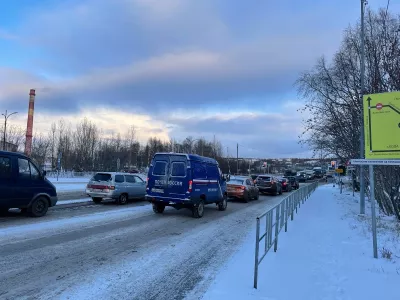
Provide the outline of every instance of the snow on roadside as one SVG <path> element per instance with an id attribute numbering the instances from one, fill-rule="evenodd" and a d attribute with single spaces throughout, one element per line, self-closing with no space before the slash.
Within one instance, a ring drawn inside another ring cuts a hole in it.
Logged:
<path id="1" fill-rule="evenodd" d="M 378 234 L 379 260 L 372 257 L 372 241 L 369 216 L 359 217 L 357 195 L 353 198 L 351 193 L 346 191 L 342 194 L 329 184 L 318 188 L 306 203 L 300 209 L 293 222 L 289 223 L 288 233 L 282 231 L 279 237 L 278 251 L 274 253 L 272 249 L 262 262 L 259 271 L 258 289 L 253 289 L 254 255 L 254 247 L 255 231 L 251 232 L 243 245 L 222 269 L 203 298 L 204 300 L 225 299 L 277 299 L 282 300 L 305 299 L 309 300 L 316 299 L 379 299 L 392 300 L 399 299 L 398 283 L 400 279 L 399 225 L 391 218 L 379 216 Z M 392 254 L 390 259 L 382 257 L 383 248 L 388 249 Z"/>
<path id="2" fill-rule="evenodd" d="M 48 180 L 54 184 L 57 183 L 61 184 L 64 183 L 88 183 L 90 179 L 90 177 L 77 177 L 69 178 L 59 177 L 58 181 L 56 177 L 47 177 Z"/>
<path id="3" fill-rule="evenodd" d="M 4 226 L 0 227 L 0 244 L 12 243 L 21 241 L 22 240 L 26 240 L 35 239 L 41 236 L 48 236 L 58 234 L 62 232 L 67 232 L 81 229 L 84 227 L 88 228 L 115 222 L 116 220 L 120 221 L 154 214 L 149 204 L 145 204 L 145 205 L 118 209 L 102 212 L 72 217 L 68 217 L 61 219 L 48 221 L 44 218 L 33 224 Z"/>
<path id="4" fill-rule="evenodd" d="M 69 191 L 67 192 L 74 191 L 85 191 L 87 183 L 76 183 L 66 184 L 62 184 L 52 183 L 55 185 L 57 192 L 64 192 Z"/>
<path id="5" fill-rule="evenodd" d="M 83 199 L 67 200 L 61 200 L 61 201 L 59 200 L 56 205 L 58 206 L 59 205 L 71 204 L 80 203 L 92 202 L 93 203 L 91 199 L 89 198 L 83 198 Z"/>

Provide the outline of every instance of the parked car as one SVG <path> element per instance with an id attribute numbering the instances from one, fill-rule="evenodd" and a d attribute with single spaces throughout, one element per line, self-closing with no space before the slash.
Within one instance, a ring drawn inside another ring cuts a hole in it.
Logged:
<path id="1" fill-rule="evenodd" d="M 297 177 L 293 176 L 285 176 L 284 178 L 288 179 L 293 189 L 298 189 L 299 187 L 299 179 L 298 181 Z"/>
<path id="2" fill-rule="evenodd" d="M 104 200 L 111 200 L 116 202 L 121 205 L 126 204 L 129 199 L 137 199 L 144 198 L 146 193 L 146 183 L 140 176 L 132 174 L 125 173 L 103 172 L 98 172 L 92 177 L 87 186 L 86 193 L 92 198 L 93 202 L 98 203 Z"/>
<path id="3" fill-rule="evenodd" d="M 259 198 L 259 191 L 257 187 L 255 185 L 252 178 L 251 177 L 241 176 L 236 176 L 229 179 L 231 180 L 227 182 L 227 193 L 228 197 L 242 199 L 246 202 L 247 202 L 252 199 L 258 200 Z"/>
<path id="4" fill-rule="evenodd" d="M 6 213 L 11 208 L 19 208 L 26 212 L 33 217 L 43 217 L 47 212 L 49 207 L 55 206 L 57 202 L 57 196 L 56 187 L 50 181 L 46 179 L 46 171 L 41 172 L 35 163 L 29 158 L 22 154 L 4 151 L 0 151 L 0 212 Z"/>
<path id="5" fill-rule="evenodd" d="M 252 178 L 253 183 L 255 183 L 257 178 L 259 175 L 251 175 L 251 180 Z"/>
<path id="6" fill-rule="evenodd" d="M 288 176 L 296 176 L 297 172 L 294 170 L 288 169 L 284 171 L 284 175 L 285 177 Z"/>
<path id="7" fill-rule="evenodd" d="M 282 187 L 281 183 L 278 178 L 272 175 L 259 175 L 256 180 L 256 185 L 261 193 L 268 193 L 276 195 L 278 194 L 282 194 Z"/>
<path id="8" fill-rule="evenodd" d="M 217 161 L 215 159 L 192 154 L 170 153 L 156 153 L 152 159 L 148 174 L 146 193 L 146 197 L 152 204 L 154 213 L 163 213 L 166 206 L 171 206 L 177 209 L 186 208 L 191 209 L 193 217 L 200 218 L 204 215 L 204 206 L 208 204 L 216 204 L 218 209 L 223 212 L 227 207 L 227 200 L 226 179 L 222 174 Z"/>
<path id="9" fill-rule="evenodd" d="M 306 182 L 309 176 L 307 176 L 307 174 L 303 171 L 302 171 L 298 173 L 297 177 L 300 183 L 301 182 Z"/>
<path id="10" fill-rule="evenodd" d="M 286 178 L 281 178 L 280 181 L 282 185 L 282 191 L 284 192 L 288 192 L 292 191 L 292 186 L 288 179 Z"/>
<path id="11" fill-rule="evenodd" d="M 323 173 L 321 169 L 314 169 L 314 174 L 315 178 L 323 178 Z"/>

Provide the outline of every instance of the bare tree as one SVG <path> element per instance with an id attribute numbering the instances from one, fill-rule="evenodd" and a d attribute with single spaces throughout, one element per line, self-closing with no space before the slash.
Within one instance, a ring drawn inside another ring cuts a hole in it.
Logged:
<path id="1" fill-rule="evenodd" d="M 342 44 L 330 64 L 323 58 L 319 59 L 312 70 L 303 73 L 297 81 L 299 93 L 307 102 L 301 111 L 305 114 L 304 124 L 305 130 L 300 137 L 302 143 L 306 143 L 315 151 L 323 151 L 323 156 L 333 155 L 345 161 L 351 158 L 359 157 L 360 153 L 359 145 L 362 115 L 362 103 L 360 85 L 360 60 L 361 54 L 359 25 L 350 27 L 345 31 Z M 400 39 L 398 17 L 394 17 L 385 10 L 381 10 L 377 13 L 369 10 L 366 22 L 366 40 L 365 44 L 366 62 L 366 94 L 400 90 Z M 391 190 L 400 184 L 400 178 L 392 175 L 396 167 L 383 167 L 378 169 L 376 180 L 376 196 L 380 207 L 383 212 L 390 214 L 394 213 L 400 219 L 399 189 Z"/>

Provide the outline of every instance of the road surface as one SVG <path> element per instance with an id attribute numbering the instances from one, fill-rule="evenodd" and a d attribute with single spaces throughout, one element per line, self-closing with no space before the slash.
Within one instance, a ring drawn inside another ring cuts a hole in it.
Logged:
<path id="1" fill-rule="evenodd" d="M 18 213 L 11 212 L 6 216 L 0 217 L 0 299 L 183 299 L 187 296 L 191 299 L 200 299 L 221 266 L 233 253 L 254 224 L 255 216 L 275 205 L 288 194 L 280 196 L 263 196 L 249 203 L 234 201 L 228 203 L 228 210 L 221 212 L 213 205 L 206 206 L 203 219 L 193 219 L 189 210 L 176 210 L 168 207 L 162 215 L 155 215 L 147 202 L 140 201 L 124 206 L 117 206 L 113 204 L 99 204 L 83 203 L 58 206 L 50 209 L 47 216 L 39 219 L 28 218 Z"/>

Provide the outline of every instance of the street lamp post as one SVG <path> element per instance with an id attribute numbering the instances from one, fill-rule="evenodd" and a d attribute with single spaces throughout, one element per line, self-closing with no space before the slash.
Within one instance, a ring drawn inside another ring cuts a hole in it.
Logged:
<path id="1" fill-rule="evenodd" d="M 17 112 L 14 112 L 10 114 L 8 114 L 7 109 L 5 113 L 6 114 L 2 114 L 4 117 L 4 125 L 3 140 L 4 138 L 3 143 L 3 149 L 4 151 L 8 150 L 6 148 L 6 136 L 7 124 L 8 118 L 12 115 L 17 114 Z"/>
<path id="2" fill-rule="evenodd" d="M 361 116 L 360 139 L 360 157 L 362 160 L 365 145 L 364 144 L 364 127 L 363 104 L 363 98 L 365 91 L 365 32 L 365 25 L 364 23 L 365 7 L 367 4 L 367 0 L 361 0 L 361 63 L 360 61 L 361 67 L 361 76 L 360 80 L 361 90 Z M 365 187 L 364 170 L 363 166 L 360 166 L 360 214 L 365 214 Z"/>

